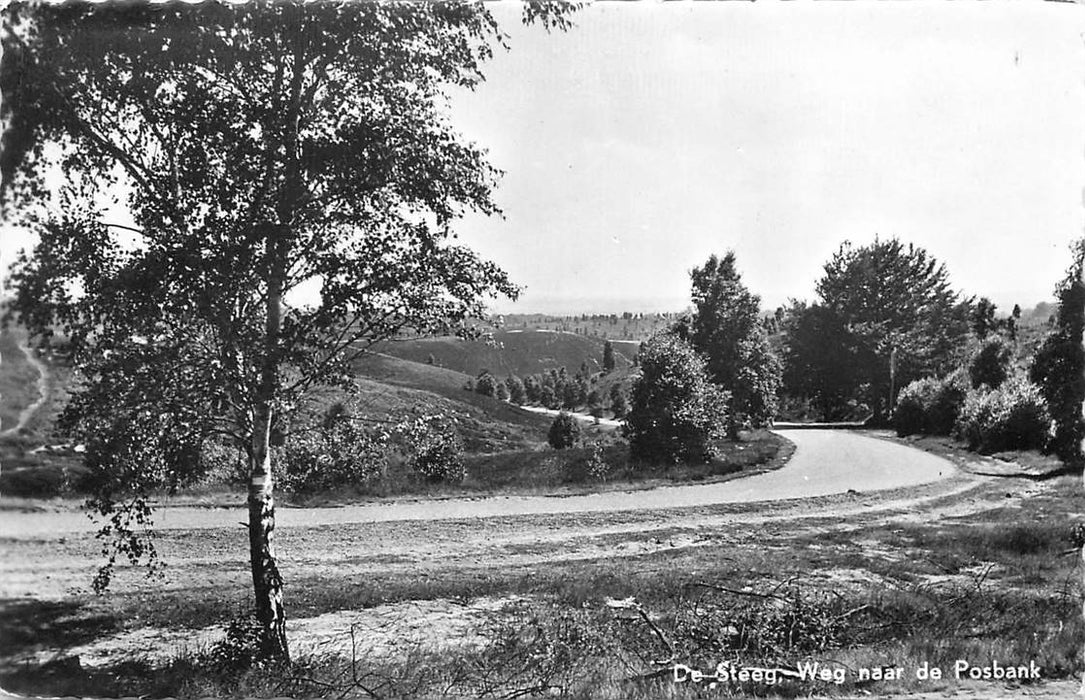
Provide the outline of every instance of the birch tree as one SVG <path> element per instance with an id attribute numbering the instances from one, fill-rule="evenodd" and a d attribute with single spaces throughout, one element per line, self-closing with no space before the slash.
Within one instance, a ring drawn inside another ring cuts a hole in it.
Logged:
<path id="1" fill-rule="evenodd" d="M 288 658 L 282 576 L 275 557 L 272 436 L 312 386 L 348 381 L 351 360 L 373 343 L 405 329 L 462 333 L 492 295 L 516 296 L 516 288 L 502 271 L 456 243 L 452 225 L 466 212 L 496 213 L 491 192 L 498 175 L 479 146 L 463 141 L 446 116 L 449 88 L 472 88 L 482 80 L 481 65 L 505 38 L 482 3 L 277 3 L 239 5 L 9 5 L 0 80 L 6 124 L 0 167 L 7 215 L 38 234 L 39 244 L 15 264 L 13 314 L 44 342 L 63 347 L 81 377 L 63 424 L 88 440 L 87 459 L 99 477 L 98 505 L 118 532 L 150 516 L 143 494 L 152 488 L 177 488 L 198 473 L 200 445 L 215 437 L 231 441 L 247 454 L 249 551 L 263 654 Z M 567 4 L 527 3 L 523 19 L 564 29 Z M 118 193 L 132 221 L 112 220 L 102 202 Z M 287 302 L 305 286 L 318 292 L 308 305 Z M 137 540 L 126 540 L 130 557 L 146 555 Z M 47 179 L 58 171 L 65 185 L 58 194 Z"/>

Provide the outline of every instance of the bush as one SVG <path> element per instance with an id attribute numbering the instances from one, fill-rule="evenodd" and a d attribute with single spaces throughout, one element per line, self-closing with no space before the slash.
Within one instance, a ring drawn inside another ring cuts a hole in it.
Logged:
<path id="1" fill-rule="evenodd" d="M 299 495 L 337 489 L 350 485 L 361 486 L 379 479 L 384 473 L 386 465 L 384 441 L 379 437 L 368 434 L 352 422 L 346 413 L 327 417 L 319 427 L 291 434 L 282 448 L 274 448 L 283 468 L 282 487 L 287 491 Z"/>
<path id="2" fill-rule="evenodd" d="M 642 345 L 639 355 L 642 373 L 633 386 L 631 405 L 626 424 L 626 434 L 630 441 L 631 455 L 637 461 L 669 464 L 709 461 L 715 454 L 714 442 L 722 438 L 726 420 L 729 394 L 709 381 L 703 359 L 688 343 L 670 333 L 661 333 Z"/>
<path id="3" fill-rule="evenodd" d="M 602 442 L 597 441 L 591 445 L 590 451 L 587 462 L 587 472 L 589 477 L 595 480 L 605 482 L 610 472 L 610 466 L 606 459 L 605 448 Z"/>
<path id="4" fill-rule="evenodd" d="M 1022 377 L 1015 377 L 1006 381 L 997 389 L 978 388 L 969 392 L 962 406 L 956 427 L 957 436 L 966 441 L 970 449 L 986 454 L 1008 450 L 1043 449 L 1048 438 L 1051 422 L 1045 402 L 1038 387 Z"/>
<path id="5" fill-rule="evenodd" d="M 462 440 L 452 424 L 446 422 L 439 416 L 420 418 L 401 425 L 395 431 L 404 441 L 409 465 L 413 471 L 425 480 L 431 482 L 461 483 L 466 476 L 466 468 L 463 461 L 463 447 Z"/>
<path id="6" fill-rule="evenodd" d="M 222 482 L 236 484 L 247 484 L 250 474 L 250 467 L 246 453 L 236 446 L 229 445 L 217 440 L 208 440 L 203 443 L 200 454 L 201 469 L 212 482 Z"/>
<path id="7" fill-rule="evenodd" d="M 628 411 L 628 401 L 619 384 L 612 385 L 610 396 L 610 406 L 615 419 L 621 419 L 625 417 Z"/>
<path id="8" fill-rule="evenodd" d="M 991 388 L 998 388 L 1009 376 L 1010 363 L 1013 355 L 1012 347 L 1000 336 L 994 335 L 988 337 L 973 356 L 969 366 L 969 373 L 972 388 L 977 388 L 982 385 L 986 385 Z"/>
<path id="9" fill-rule="evenodd" d="M 925 378 L 911 382 L 899 393 L 893 415 L 893 424 L 899 437 L 926 432 L 928 409 L 933 403 L 939 382 L 934 378 Z"/>
<path id="10" fill-rule="evenodd" d="M 484 370 L 478 377 L 474 386 L 476 392 L 482 395 L 495 398 L 498 385 L 498 380 L 493 375 Z"/>
<path id="11" fill-rule="evenodd" d="M 551 425 L 548 435 L 548 441 L 551 447 L 555 449 L 564 449 L 573 447 L 578 439 L 580 434 L 580 427 L 578 422 L 573 416 L 563 410 L 555 418 Z"/>
<path id="12" fill-rule="evenodd" d="M 522 405 L 527 403 L 528 398 L 524 382 L 517 375 L 510 375 L 505 382 L 509 396 L 509 401 L 516 405 Z"/>
<path id="13" fill-rule="evenodd" d="M 545 407 L 552 410 L 558 408 L 559 402 L 556 394 L 553 388 L 549 386 L 543 386 L 540 392 L 540 402 Z"/>
<path id="14" fill-rule="evenodd" d="M 942 378 L 927 378 L 915 381 L 906 386 L 897 397 L 897 403 L 893 415 L 893 423 L 899 437 L 914 434 L 948 435 L 952 433 L 969 387 L 967 376 L 963 370 L 958 370 Z"/>
<path id="15" fill-rule="evenodd" d="M 3 471 L 0 475 L 0 493 L 9 496 L 35 498 L 49 498 L 59 496 L 67 492 L 71 486 L 67 473 L 62 467 L 56 466 L 47 467 L 32 467 Z"/>
<path id="16" fill-rule="evenodd" d="M 239 674 L 258 664 L 262 660 L 260 652 L 261 626 L 253 613 L 241 613 L 232 618 L 227 625 L 225 637 L 213 644 L 208 653 L 208 665 L 216 672 L 230 675 Z"/>

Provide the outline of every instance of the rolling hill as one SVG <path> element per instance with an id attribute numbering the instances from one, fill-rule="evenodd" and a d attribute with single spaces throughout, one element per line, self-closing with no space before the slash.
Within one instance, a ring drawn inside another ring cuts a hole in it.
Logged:
<path id="1" fill-rule="evenodd" d="M 467 341 L 452 337 L 420 338 L 392 341 L 381 344 L 377 349 L 382 354 L 451 370 L 474 377 L 486 370 L 500 378 L 513 374 L 521 377 L 563 367 L 573 374 L 585 362 L 591 372 L 600 372 L 604 343 L 602 339 L 569 333 L 528 329 L 530 330 L 495 330 L 487 340 Z M 612 341 L 618 370 L 629 367 L 640 345 L 635 342 Z"/>

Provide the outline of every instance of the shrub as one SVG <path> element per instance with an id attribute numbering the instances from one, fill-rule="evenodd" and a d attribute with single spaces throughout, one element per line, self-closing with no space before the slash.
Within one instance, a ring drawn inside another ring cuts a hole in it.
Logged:
<path id="1" fill-rule="evenodd" d="M 258 664 L 262 660 L 260 650 L 261 627 L 253 613 L 241 613 L 232 618 L 227 625 L 225 637 L 213 644 L 208 653 L 207 659 L 211 668 L 219 673 L 228 674 L 239 674 Z"/>
<path id="2" fill-rule="evenodd" d="M 466 468 L 463 461 L 463 447 L 462 440 L 452 424 L 446 422 L 439 416 L 420 418 L 397 427 L 397 432 L 404 440 L 409 464 L 412 470 L 426 481 L 433 482 L 461 483 L 466 476 Z"/>
<path id="3" fill-rule="evenodd" d="M 241 484 L 248 483 L 250 467 L 247 456 L 239 447 L 226 444 L 218 440 L 208 440 L 203 443 L 200 454 L 201 469 L 211 481 L 219 481 L 228 483 Z"/>
<path id="4" fill-rule="evenodd" d="M 580 427 L 578 422 L 573 416 L 563 410 L 555 418 L 551 425 L 548 435 L 548 441 L 551 447 L 555 449 L 566 449 L 574 446 L 580 434 Z"/>
<path id="5" fill-rule="evenodd" d="M 495 397 L 497 392 L 498 382 L 496 378 L 487 371 L 483 371 L 478 377 L 474 386 L 476 392 L 482 395 L 490 397 Z"/>
<path id="6" fill-rule="evenodd" d="M 893 423 L 899 437 L 926 432 L 928 406 L 933 404 L 934 396 L 937 392 L 938 380 L 934 378 L 926 378 L 912 381 L 898 395 L 895 409 L 893 413 Z"/>
<path id="7" fill-rule="evenodd" d="M 505 382 L 509 396 L 509 401 L 516 405 L 522 405 L 527 402 L 528 398 L 524 382 L 517 375 L 510 375 Z"/>
<path id="8" fill-rule="evenodd" d="M 672 464 L 686 462 L 707 462 L 715 455 L 713 443 L 722 437 L 726 421 L 727 393 L 709 381 L 703 359 L 688 343 L 670 333 L 661 333 L 642 345 L 639 355 L 642 373 L 634 384 L 630 409 L 626 425 L 626 434 L 630 441 L 631 455 L 636 461 Z"/>
<path id="9" fill-rule="evenodd" d="M 927 378 L 914 381 L 904 388 L 898 396 L 896 407 L 893 414 L 893 422 L 898 434 L 902 436 L 918 433 L 936 435 L 950 435 L 953 431 L 962 404 L 968 391 L 968 380 L 964 370 L 958 370 L 942 378 Z"/>
<path id="10" fill-rule="evenodd" d="M 589 477 L 595 480 L 605 482 L 610 472 L 610 466 L 606 459 L 605 449 L 603 443 L 597 441 L 591 445 L 587 463 L 587 472 Z"/>
<path id="11" fill-rule="evenodd" d="M 988 389 L 982 386 L 969 392 L 962 406 L 956 429 L 957 436 L 966 441 L 970 449 L 986 454 L 1007 450 L 1043 448 L 1048 438 L 1051 422 L 1045 402 L 1038 387 L 1022 377 L 1015 377 L 1006 381 L 997 389 Z"/>
<path id="12" fill-rule="evenodd" d="M 552 410 L 558 408 L 559 402 L 556 394 L 553 388 L 545 384 L 540 391 L 540 403 L 545 407 Z"/>
<path id="13" fill-rule="evenodd" d="M 275 448 L 284 472 L 281 481 L 283 489 L 296 494 L 307 494 L 354 485 L 364 485 L 380 478 L 385 470 L 385 446 L 382 438 L 369 434 L 354 424 L 346 413 L 327 417 L 319 427 L 291 434 L 282 448 Z"/>
<path id="14" fill-rule="evenodd" d="M 1013 352 L 1011 347 L 1001 336 L 993 335 L 988 337 L 975 353 L 970 363 L 968 370 L 972 387 L 977 388 L 985 384 L 991 388 L 997 388 L 1007 379 Z"/>
<path id="15" fill-rule="evenodd" d="M 628 411 L 628 401 L 625 394 L 619 385 L 616 384 L 612 386 L 610 394 L 610 403 L 614 418 L 621 419 L 625 417 Z"/>
<path id="16" fill-rule="evenodd" d="M 69 490 L 70 483 L 64 468 L 57 466 L 49 466 L 37 468 L 33 467 L 14 470 L 6 470 L 0 474 L 0 492 L 7 496 L 11 496 L 35 498 L 49 498 L 61 495 Z"/>

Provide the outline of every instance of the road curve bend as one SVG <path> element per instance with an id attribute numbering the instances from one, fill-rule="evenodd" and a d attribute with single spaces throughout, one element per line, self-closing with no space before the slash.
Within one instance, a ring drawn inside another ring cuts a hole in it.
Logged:
<path id="1" fill-rule="evenodd" d="M 781 430 L 797 447 L 788 464 L 771 472 L 718 483 L 670 486 L 634 491 L 618 491 L 568 496 L 487 496 L 361 504 L 336 507 L 300 508 L 280 508 L 276 516 L 279 528 L 361 522 L 454 519 L 521 515 L 649 510 L 790 499 L 832 495 L 852 490 L 863 492 L 891 489 L 932 482 L 952 475 L 955 467 L 947 460 L 910 447 L 842 430 Z M 47 534 L 91 531 L 93 525 L 82 512 L 21 513 L 0 511 L 0 537 L 31 538 Z M 156 529 L 194 529 L 236 527 L 248 516 L 244 508 L 165 507 L 154 511 Z"/>

